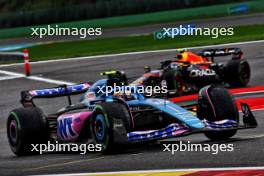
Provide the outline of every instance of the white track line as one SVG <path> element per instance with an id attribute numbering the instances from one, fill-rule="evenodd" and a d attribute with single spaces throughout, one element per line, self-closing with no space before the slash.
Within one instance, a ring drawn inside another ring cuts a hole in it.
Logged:
<path id="1" fill-rule="evenodd" d="M 35 64 L 39 64 L 57 62 L 62 62 L 76 60 L 81 60 L 93 58 L 113 57 L 120 56 L 133 55 L 150 53 L 154 53 L 167 52 L 176 51 L 176 49 L 164 49 L 160 50 L 151 50 L 147 51 L 131 52 L 115 54 L 111 54 L 101 55 L 91 56 L 79 57 L 71 58 L 59 59 L 43 61 L 33 62 L 29 63 L 32 65 Z M 190 47 L 186 47 L 184 48 L 193 49 L 197 49 L 215 47 L 222 47 L 234 45 L 241 45 L 259 43 L 263 43 L 264 41 L 264 40 L 256 40 L 258 41 L 253 41 L 239 42 L 222 44 L 212 45 L 202 46 Z M 17 63 L 15 64 L 10 64 L 0 65 L 0 69 L 2 67 L 4 67 L 19 65 L 23 65 L 23 63 Z M 182 48 L 176 48 L 179 49 L 184 49 Z"/>
<path id="2" fill-rule="evenodd" d="M 247 136 L 241 137 L 239 138 L 246 139 L 252 139 L 263 138 L 264 136 L 264 135 L 254 135 L 252 136 Z"/>
<path id="3" fill-rule="evenodd" d="M 124 174 L 138 174 L 143 173 L 141 174 L 154 173 L 172 172 L 190 172 L 207 171 L 225 171 L 242 170 L 264 170 L 264 167 L 225 167 L 223 168 L 206 168 L 188 169 L 173 169 L 155 170 L 145 170 L 129 171 L 125 171 L 107 172 L 87 173 L 80 173 L 64 174 L 60 174 L 42 175 L 43 176 L 52 176 L 50 175 L 59 176 L 57 175 L 64 176 L 77 176 L 94 175 L 107 175 Z"/>
<path id="4" fill-rule="evenodd" d="M 235 93 L 235 95 L 242 95 L 247 94 L 251 94 L 264 93 L 264 90 L 261 90 L 257 91 L 251 91 L 245 92 Z"/>
<path id="5" fill-rule="evenodd" d="M 35 76 L 28 76 L 30 77 L 25 77 L 25 78 L 37 81 L 45 82 L 59 85 L 65 85 L 63 84 L 68 85 L 73 85 L 77 83 L 69 82 L 65 81 L 57 80 L 46 78 Z"/>
<path id="6" fill-rule="evenodd" d="M 252 110 L 250 111 L 263 111 L 264 109 L 264 108 L 261 108 Z"/>
<path id="7" fill-rule="evenodd" d="M 11 80 L 11 79 L 22 78 L 19 76 L 1 76 L 0 79 L 0 81 Z"/>
<path id="8" fill-rule="evenodd" d="M 69 85 L 73 85 L 76 83 L 64 81 L 51 79 L 47 78 L 45 78 L 37 76 L 28 76 L 28 77 L 23 74 L 9 71 L 0 70 L 0 74 L 4 74 L 10 76 L 8 77 L 13 77 L 13 79 L 18 78 L 24 78 L 32 80 L 44 82 L 54 84 L 60 85 L 64 84 Z"/>

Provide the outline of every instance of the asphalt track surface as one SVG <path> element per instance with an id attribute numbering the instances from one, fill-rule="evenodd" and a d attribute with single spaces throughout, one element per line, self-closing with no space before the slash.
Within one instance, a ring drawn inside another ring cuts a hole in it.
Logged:
<path id="1" fill-rule="evenodd" d="M 166 23 L 157 24 L 145 25 L 134 27 L 129 27 L 109 29 L 102 29 L 103 35 L 98 38 L 126 36 L 132 36 L 152 33 L 157 31 L 161 31 L 163 28 L 176 27 L 182 25 L 195 24 L 196 27 L 211 27 L 209 28 L 218 27 L 226 27 L 243 25 L 264 24 L 264 13 L 255 13 L 257 14 L 241 15 L 223 17 L 208 19 L 201 19 L 185 21 L 181 21 Z M 45 36 L 41 39 L 36 36 L 27 36 L 29 37 L 4 40 L 0 40 L 0 46 L 11 45 L 15 45 L 29 43 L 33 43 L 46 42 L 54 41 L 77 40 L 81 39 L 77 36 L 50 36 Z M 89 36 L 85 39 L 94 39 L 94 36 Z"/>
<path id="2" fill-rule="evenodd" d="M 113 171 L 134 170 L 166 169 L 189 168 L 228 167 L 264 166 L 264 127 L 264 113 L 261 111 L 254 111 L 260 126 L 256 129 L 245 130 L 239 131 L 235 137 L 229 140 L 219 142 L 227 144 L 234 144 L 234 152 L 219 152 L 216 156 L 209 152 L 178 152 L 173 155 L 169 152 L 163 152 L 163 147 L 160 143 L 156 144 L 139 146 L 132 146 L 117 154 L 107 155 L 103 155 L 99 153 L 89 153 L 85 155 L 81 155 L 77 153 L 49 153 L 42 155 L 23 157 L 17 157 L 11 152 L 7 142 L 6 133 L 6 121 L 9 111 L 20 106 L 19 102 L 21 90 L 52 87 L 57 85 L 39 81 L 35 81 L 23 78 L 18 78 L 0 81 L 0 175 L 22 175 L 35 174 L 97 172 Z M 175 51 L 170 51 L 166 52 L 161 52 L 112 57 L 93 58 L 80 60 L 69 60 L 61 62 L 54 62 L 34 64 L 31 66 L 33 75 L 53 79 L 79 83 L 77 82 L 87 81 L 92 82 L 101 78 L 97 73 L 110 69 L 125 70 L 130 77 L 136 77 L 142 74 L 144 65 L 149 65 L 154 68 L 159 66 L 159 62 L 174 57 Z M 250 82 L 250 86 L 264 85 L 264 78 L 263 74 L 264 62 L 264 42 L 259 43 L 242 45 L 233 47 L 241 47 L 245 54 L 243 55 L 249 60 L 252 70 L 252 78 Z M 47 111 L 50 112 L 67 104 L 65 98 L 46 100 L 38 103 Z M 214 144 L 201 134 L 196 134 L 190 136 L 174 139 L 169 142 L 173 143 L 177 143 L 181 140 L 185 142 L 189 140 L 193 143 L 205 143 Z M 0 70 L 5 70 L 19 73 L 23 73 L 23 66 L 17 65 L 18 66 L 1 67 Z"/>

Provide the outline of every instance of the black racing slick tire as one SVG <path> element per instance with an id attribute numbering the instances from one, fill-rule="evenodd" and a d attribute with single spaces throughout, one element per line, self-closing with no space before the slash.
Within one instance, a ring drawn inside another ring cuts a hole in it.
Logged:
<path id="1" fill-rule="evenodd" d="M 131 131 L 132 127 L 132 120 L 130 116 L 129 112 L 126 106 L 121 103 L 115 102 L 105 102 L 97 105 L 96 105 L 95 109 L 91 118 L 90 125 L 91 135 L 93 140 L 96 145 L 101 145 L 101 152 L 106 153 L 113 152 L 117 150 L 120 146 L 128 143 L 127 136 L 127 132 Z"/>
<path id="2" fill-rule="evenodd" d="M 18 156 L 37 154 L 37 151 L 32 151 L 33 148 L 31 144 L 40 144 L 47 143 L 49 136 L 46 120 L 44 115 L 41 109 L 36 107 L 31 107 L 29 108 L 20 108 L 12 110 L 9 115 L 7 122 L 7 133 L 8 141 L 12 151 Z"/>
<path id="3" fill-rule="evenodd" d="M 199 91 L 198 103 L 197 110 L 197 114 L 198 118 L 202 120 L 205 119 L 211 122 L 219 121 L 222 120 L 226 119 L 235 120 L 238 124 L 239 122 L 239 113 L 237 107 L 233 98 L 227 89 L 219 87 L 210 86 L 206 86 Z M 230 129 L 232 130 L 213 131 L 209 131 L 205 132 L 205 136 L 212 140 L 221 140 L 229 138 L 235 135 L 237 131 L 237 129 Z"/>
<path id="4" fill-rule="evenodd" d="M 163 79 L 164 81 L 165 79 L 168 92 L 168 97 L 172 97 L 179 96 L 183 95 L 184 89 L 184 83 L 182 74 L 178 71 L 177 70 L 169 69 L 170 70 L 166 70 L 163 75 Z"/>
<path id="5" fill-rule="evenodd" d="M 245 87 L 249 83 L 251 74 L 250 67 L 250 66 L 247 60 L 243 59 L 234 59 L 236 60 L 231 60 L 227 62 L 226 66 L 224 68 L 224 78 L 225 82 L 229 84 L 232 87 Z"/>

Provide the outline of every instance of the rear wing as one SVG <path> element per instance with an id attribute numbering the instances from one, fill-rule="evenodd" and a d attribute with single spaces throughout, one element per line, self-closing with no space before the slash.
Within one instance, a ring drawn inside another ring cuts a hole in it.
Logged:
<path id="1" fill-rule="evenodd" d="M 232 59 L 241 59 L 243 54 L 242 50 L 239 48 L 223 48 L 219 49 L 210 49 L 204 50 L 198 54 L 204 57 L 211 57 L 213 61 L 214 56 L 215 57 L 224 56 L 232 55 Z"/>
<path id="2" fill-rule="evenodd" d="M 73 85 L 67 86 L 69 85 L 61 85 L 57 87 L 51 88 L 34 90 L 30 90 L 22 91 L 21 94 L 21 103 L 25 106 L 30 105 L 34 105 L 33 100 L 35 98 L 53 98 L 65 96 L 68 96 L 68 100 L 70 105 L 71 103 L 70 95 L 80 94 L 86 92 L 90 87 L 91 86 L 87 83 L 80 83 L 82 84 Z"/>

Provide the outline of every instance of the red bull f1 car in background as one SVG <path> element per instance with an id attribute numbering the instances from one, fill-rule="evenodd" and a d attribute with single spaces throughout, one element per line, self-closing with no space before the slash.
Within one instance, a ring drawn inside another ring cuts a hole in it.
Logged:
<path id="1" fill-rule="evenodd" d="M 136 91 L 106 94 L 98 89 L 102 87 L 117 85 L 122 85 L 119 80 L 114 77 L 109 79 L 100 79 L 91 86 L 86 83 L 70 86 L 62 86 L 46 89 L 23 91 L 21 93 L 21 102 L 23 107 L 12 110 L 8 118 L 7 125 L 7 134 L 10 147 L 13 152 L 17 155 L 26 155 L 33 154 L 31 144 L 44 144 L 50 141 L 58 141 L 62 143 L 87 143 L 90 141 L 96 145 L 100 145 L 103 152 L 113 151 L 118 145 L 157 140 L 161 139 L 178 137 L 196 133 L 204 133 L 209 139 L 216 140 L 225 139 L 234 136 L 238 129 L 253 128 L 257 127 L 257 123 L 247 104 L 241 104 L 243 115 L 243 123 L 240 123 L 238 111 L 232 97 L 226 89 L 213 86 L 207 86 L 201 89 L 199 93 L 198 103 L 193 105 L 195 108 L 190 109 L 182 107 L 165 99 L 153 98 L 146 98 L 141 94 Z M 57 98 L 55 97 L 67 96 L 69 105 L 60 109 L 52 114 L 46 114 L 42 109 L 34 103 L 34 99 L 45 98 Z M 72 105 L 71 96 L 75 94 L 83 94 L 83 98 L 78 102 Z"/>
<path id="2" fill-rule="evenodd" d="M 242 58 L 243 52 L 238 48 L 225 48 L 223 49 L 212 49 L 204 50 L 199 53 L 194 53 L 189 51 L 183 50 L 178 52 L 174 60 L 167 60 L 161 62 L 161 66 L 158 70 L 153 70 L 149 67 L 145 67 L 145 74 L 131 83 L 131 85 L 160 86 L 167 86 L 168 91 L 168 95 L 173 96 L 178 96 L 192 93 L 197 92 L 203 87 L 210 84 L 227 84 L 231 87 L 246 87 L 250 80 L 250 66 L 247 60 Z M 231 56 L 231 59 L 226 62 L 217 62 L 215 58 L 223 56 L 221 57 Z"/>

